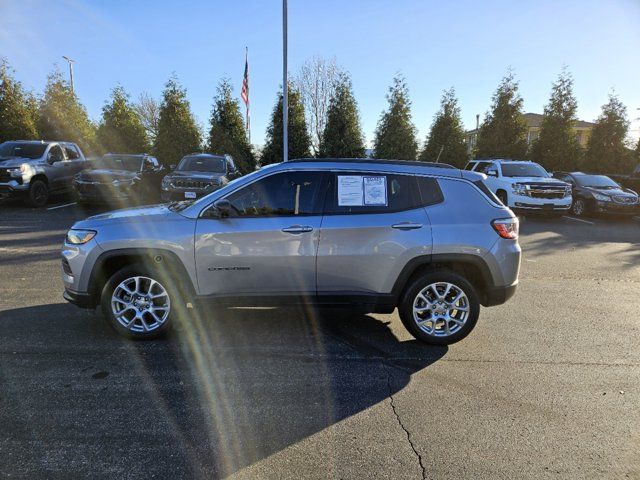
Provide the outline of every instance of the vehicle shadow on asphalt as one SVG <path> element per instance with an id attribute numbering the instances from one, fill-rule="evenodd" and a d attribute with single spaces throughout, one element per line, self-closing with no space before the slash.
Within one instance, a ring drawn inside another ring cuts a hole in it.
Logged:
<path id="1" fill-rule="evenodd" d="M 110 472 L 106 477 L 222 478 L 319 433 L 339 422 L 346 421 L 379 404 L 394 419 L 389 397 L 406 387 L 412 376 L 446 355 L 447 347 L 431 347 L 416 341 L 399 341 L 387 323 L 368 315 L 331 312 L 319 313 L 310 309 L 225 309 L 187 310 L 181 317 L 179 327 L 166 337 L 152 342 L 131 342 L 118 337 L 98 315 L 62 303 L 9 310 L 0 313 L 0 357 L 0 424 L 9 437 L 0 462 L 0 474 L 46 474 L 59 478 Z M 328 465 L 353 436 L 345 435 L 323 444 Z"/>
<path id="2" fill-rule="evenodd" d="M 530 253 L 537 255 L 551 255 L 563 250 L 586 249 L 590 247 L 606 243 L 617 244 L 630 244 L 625 248 L 615 253 L 614 257 L 619 257 L 620 263 L 625 267 L 632 267 L 640 264 L 640 223 L 630 218 L 610 218 L 594 217 L 589 219 L 594 224 L 580 223 L 564 218 L 550 218 L 538 216 L 520 216 L 521 226 L 521 232 L 529 236 L 539 234 L 551 233 L 556 235 L 523 240 L 521 235 L 521 243 L 525 254 Z"/>

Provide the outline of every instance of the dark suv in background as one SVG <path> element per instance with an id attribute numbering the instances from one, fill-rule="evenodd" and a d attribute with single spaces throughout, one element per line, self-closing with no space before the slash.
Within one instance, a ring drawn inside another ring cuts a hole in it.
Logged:
<path id="1" fill-rule="evenodd" d="M 106 154 L 101 158 L 92 162 L 91 168 L 82 172 L 75 177 L 73 183 L 77 201 L 81 203 L 101 203 L 105 202 L 119 206 L 127 206 L 133 203 L 156 203 L 159 198 L 159 189 L 161 180 L 166 171 L 156 158 L 146 154 Z"/>
<path id="2" fill-rule="evenodd" d="M 231 156 L 227 155 L 217 155 L 202 153 L 195 153 L 183 157 L 179 164 L 174 168 L 172 173 L 166 175 L 162 181 L 162 192 L 161 196 L 163 201 L 168 201 L 190 199 L 195 199 L 210 193 L 225 185 L 231 180 L 238 177 L 239 173 Z"/>

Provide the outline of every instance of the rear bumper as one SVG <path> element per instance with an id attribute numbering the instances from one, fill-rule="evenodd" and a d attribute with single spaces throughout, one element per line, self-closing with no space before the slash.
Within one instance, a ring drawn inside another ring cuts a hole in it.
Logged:
<path id="1" fill-rule="evenodd" d="M 81 308 L 91 309 L 95 308 L 97 304 L 96 300 L 92 294 L 86 293 L 75 292 L 71 290 L 66 289 L 63 293 L 63 298 L 67 301 Z"/>
<path id="2" fill-rule="evenodd" d="M 492 287 L 485 291 L 484 301 L 482 302 L 483 306 L 488 307 L 503 304 L 507 301 L 514 296 L 515 292 L 516 292 L 517 284 L 515 284 L 510 286 Z"/>

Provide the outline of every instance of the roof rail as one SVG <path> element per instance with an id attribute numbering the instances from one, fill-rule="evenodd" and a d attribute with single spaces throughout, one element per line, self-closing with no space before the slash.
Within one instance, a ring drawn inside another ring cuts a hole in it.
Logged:
<path id="1" fill-rule="evenodd" d="M 298 163 L 308 162 L 311 163 L 315 162 L 324 163 L 359 163 L 388 164 L 429 167 L 438 168 L 456 169 L 458 168 L 450 164 L 431 162 L 427 162 L 412 160 L 373 159 L 369 158 L 301 158 L 289 160 L 289 164 L 293 162 Z"/>

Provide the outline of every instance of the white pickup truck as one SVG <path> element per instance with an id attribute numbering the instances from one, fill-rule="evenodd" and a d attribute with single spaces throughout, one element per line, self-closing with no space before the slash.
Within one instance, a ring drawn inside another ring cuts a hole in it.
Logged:
<path id="1" fill-rule="evenodd" d="M 516 210 L 534 210 L 550 212 L 566 212 L 571 208 L 572 202 L 571 185 L 553 178 L 541 165 L 534 162 L 500 159 L 471 160 L 464 169 L 486 174 L 485 185 L 507 206 Z"/>

